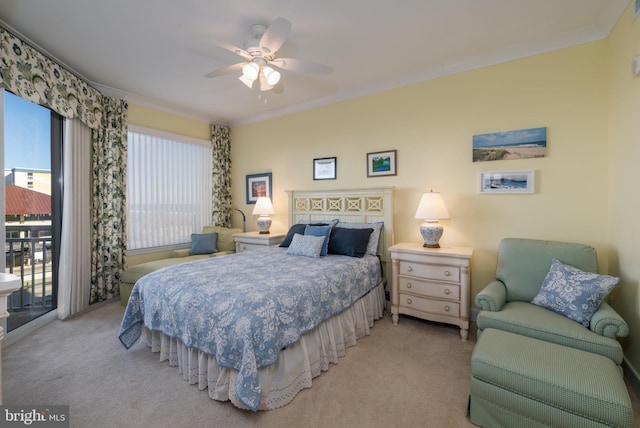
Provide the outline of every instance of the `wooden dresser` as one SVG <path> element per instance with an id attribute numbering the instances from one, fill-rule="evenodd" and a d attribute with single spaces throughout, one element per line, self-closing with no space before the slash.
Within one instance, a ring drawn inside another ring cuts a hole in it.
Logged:
<path id="1" fill-rule="evenodd" d="M 451 324 L 459 326 L 462 340 L 466 340 L 468 336 L 470 305 L 470 265 L 473 249 L 465 247 L 427 248 L 418 243 L 399 243 L 389 248 L 392 264 L 392 279 L 391 308 L 393 324 L 398 324 L 399 314 L 405 314 L 427 320 Z"/>

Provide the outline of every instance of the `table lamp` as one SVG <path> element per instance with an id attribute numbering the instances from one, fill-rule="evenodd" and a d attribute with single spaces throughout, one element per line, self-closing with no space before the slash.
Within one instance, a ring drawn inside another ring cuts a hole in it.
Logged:
<path id="1" fill-rule="evenodd" d="M 257 222 L 260 234 L 268 234 L 272 221 L 269 215 L 274 214 L 273 206 L 269 197 L 258 197 L 254 208 L 252 214 L 255 215 L 259 215 Z"/>
<path id="2" fill-rule="evenodd" d="M 443 233 L 443 228 L 437 221 L 450 218 L 448 211 L 444 203 L 440 193 L 431 191 L 426 193 L 423 193 L 415 215 L 415 219 L 424 220 L 420 227 L 420 232 L 424 240 L 424 247 L 431 248 L 440 248 L 439 241 Z"/>

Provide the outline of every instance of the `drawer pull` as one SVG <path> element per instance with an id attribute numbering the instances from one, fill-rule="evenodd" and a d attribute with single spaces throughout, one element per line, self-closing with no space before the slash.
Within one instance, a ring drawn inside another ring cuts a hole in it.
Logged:
<path id="1" fill-rule="evenodd" d="M 408 298 L 410 299 L 407 299 L 407 304 L 412 304 L 412 299 Z"/>
<path id="2" fill-rule="evenodd" d="M 448 305 L 444 307 L 445 311 L 448 312 L 451 310 L 450 305 L 449 307 Z"/>
<path id="3" fill-rule="evenodd" d="M 407 269 L 408 272 L 412 272 L 413 270 L 414 269 L 410 266 L 408 266 Z"/>
<path id="4" fill-rule="evenodd" d="M 445 295 L 449 295 L 450 294 L 450 290 L 449 289 L 445 289 L 444 292 Z"/>
<path id="5" fill-rule="evenodd" d="M 444 272 L 445 276 L 447 277 L 451 276 L 451 272 L 447 270 L 447 271 Z"/>
<path id="6" fill-rule="evenodd" d="M 412 288 L 412 284 L 411 283 L 407 283 L 407 287 L 408 289 Z"/>

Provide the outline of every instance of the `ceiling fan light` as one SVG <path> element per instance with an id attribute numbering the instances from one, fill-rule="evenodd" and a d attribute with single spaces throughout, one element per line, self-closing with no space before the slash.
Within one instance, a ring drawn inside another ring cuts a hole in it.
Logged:
<path id="1" fill-rule="evenodd" d="M 252 82 L 256 80 L 258 76 L 260 71 L 260 67 L 256 64 L 252 62 L 245 65 L 242 67 L 243 77 L 244 77 Z"/>
<path id="2" fill-rule="evenodd" d="M 238 79 L 249 88 L 251 89 L 253 84 L 254 80 L 247 79 L 244 75 L 241 75 Z"/>
<path id="3" fill-rule="evenodd" d="M 263 73 L 266 79 L 268 84 L 272 86 L 277 84 L 279 82 L 280 78 L 281 77 L 279 72 L 268 66 L 267 66 L 263 68 Z"/>

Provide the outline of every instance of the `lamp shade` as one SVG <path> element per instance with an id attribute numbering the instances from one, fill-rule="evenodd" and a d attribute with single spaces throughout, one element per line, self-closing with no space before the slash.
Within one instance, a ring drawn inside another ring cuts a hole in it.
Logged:
<path id="1" fill-rule="evenodd" d="M 252 214 L 255 215 L 269 215 L 274 214 L 273 206 L 269 197 L 258 197 L 254 208 Z"/>
<path id="2" fill-rule="evenodd" d="M 423 193 L 419 204 L 415 214 L 415 219 L 426 220 L 436 220 L 449 219 L 450 217 L 447 209 L 440 193 L 431 191 L 429 192 Z"/>

